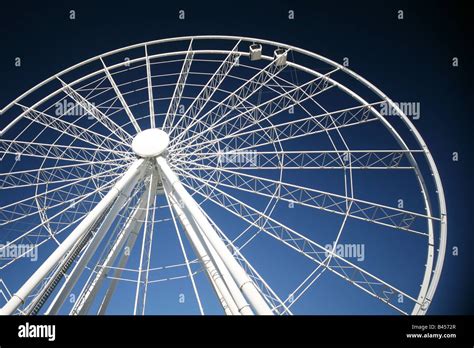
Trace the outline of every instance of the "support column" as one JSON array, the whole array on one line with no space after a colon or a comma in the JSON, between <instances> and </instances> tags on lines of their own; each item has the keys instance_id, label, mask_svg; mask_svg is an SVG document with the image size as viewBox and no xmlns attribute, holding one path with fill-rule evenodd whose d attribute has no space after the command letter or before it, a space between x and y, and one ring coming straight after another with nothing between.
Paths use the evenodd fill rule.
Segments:
<instances>
[{"instance_id":1,"label":"support column","mask_svg":"<svg viewBox=\"0 0 474 348\"><path fill-rule=\"evenodd\" d=\"M156 160L162 174L163 179L166 179L170 186L184 205L186 210L192 215L195 222L214 248L233 277L238 286L252 306L256 313L262 315L272 315L273 313L268 305L257 289L255 285L232 255L211 225L200 209L198 204L186 190L179 180L175 173L172 171L164 157L158 156Z\"/></svg>"},{"instance_id":2,"label":"support column","mask_svg":"<svg viewBox=\"0 0 474 348\"><path fill-rule=\"evenodd\" d=\"M23 304L25 300L30 294L43 280L52 270L57 263L67 254L80 239L86 235L98 220L109 208L125 188L136 181L137 176L141 171L144 160L138 158L112 188L94 208L69 235L47 259L43 263L24 284L0 310L0 315L8 315L12 314Z\"/></svg>"},{"instance_id":3,"label":"support column","mask_svg":"<svg viewBox=\"0 0 474 348\"><path fill-rule=\"evenodd\" d=\"M73 315L81 315L88 314L90 306L92 305L97 293L101 288L104 280L105 280L110 267L114 264L120 252L123 251L125 243L128 240L132 230L136 229L137 221L142 220L146 206L146 195L149 189L146 189L143 193L137 205L134 209L117 239L107 256L102 266L98 271L95 278L84 293L82 294L72 310L70 314ZM118 265L122 264L121 268L126 265L121 259ZM129 247L133 247L129 242Z\"/></svg>"},{"instance_id":4,"label":"support column","mask_svg":"<svg viewBox=\"0 0 474 348\"><path fill-rule=\"evenodd\" d=\"M144 193L144 197L141 203L136 215L126 225L124 233L129 236L125 246L129 251L128 253L124 252L119 260L117 267L113 275L108 288L104 296L97 314L100 315L104 315L111 300L117 286L120 277L125 266L126 265L137 240L143 223L145 213L146 203L146 192Z\"/></svg>"},{"instance_id":5,"label":"support column","mask_svg":"<svg viewBox=\"0 0 474 348\"><path fill-rule=\"evenodd\" d=\"M206 271L210 281L221 303L226 314L236 315L240 314L239 309L228 289L221 275L216 268L213 261L209 256L199 237L195 229L186 216L186 215L180 206L177 199L171 192L171 188L164 181L163 183L166 187L165 194L167 194L169 202L176 214L195 252Z\"/></svg>"},{"instance_id":6,"label":"support column","mask_svg":"<svg viewBox=\"0 0 474 348\"><path fill-rule=\"evenodd\" d=\"M59 310L72 290L84 270L87 266L95 252L118 215L124 204L130 196L131 192L135 185L135 183L130 183L123 188L123 189L103 218L102 222L93 236L90 242L72 270L68 275L66 280L50 305L46 313L48 315L53 315L57 314Z\"/></svg>"},{"instance_id":7,"label":"support column","mask_svg":"<svg viewBox=\"0 0 474 348\"><path fill-rule=\"evenodd\" d=\"M145 210L145 218L143 234L142 244L138 274L134 307L134 315L137 315L138 307L141 307L140 311L142 315L144 315L146 300L146 296L148 284L147 285L148 279L149 260L151 251L149 248L147 255L148 258L147 263L147 274L145 275L144 284L142 285L142 277L144 257L146 252L147 242L148 240L148 247L151 248L154 229L154 221L150 222L150 214L152 214L152 220L153 220L153 212L149 210L155 209L154 203L155 201L158 179L157 172L154 168L150 177L150 182L147 194L147 204ZM142 290L142 286L143 286L143 294L141 294ZM139 299L140 295L143 298Z\"/></svg>"}]
</instances>

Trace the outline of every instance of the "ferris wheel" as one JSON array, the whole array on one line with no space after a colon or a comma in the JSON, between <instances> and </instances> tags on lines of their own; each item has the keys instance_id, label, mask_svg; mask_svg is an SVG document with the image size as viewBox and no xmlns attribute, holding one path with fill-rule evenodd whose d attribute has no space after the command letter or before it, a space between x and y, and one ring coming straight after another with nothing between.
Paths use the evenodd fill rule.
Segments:
<instances>
[{"instance_id":1,"label":"ferris wheel","mask_svg":"<svg viewBox=\"0 0 474 348\"><path fill-rule=\"evenodd\" d=\"M129 46L94 57L65 70L38 84L0 111L0 274L1 314L146 314L167 313L244 315L356 313L389 314L425 314L433 300L443 266L447 232L446 205L441 180L430 151L404 110L376 87L345 66L303 49L261 39L225 36L194 36L159 40Z\"/></svg>"}]
</instances>

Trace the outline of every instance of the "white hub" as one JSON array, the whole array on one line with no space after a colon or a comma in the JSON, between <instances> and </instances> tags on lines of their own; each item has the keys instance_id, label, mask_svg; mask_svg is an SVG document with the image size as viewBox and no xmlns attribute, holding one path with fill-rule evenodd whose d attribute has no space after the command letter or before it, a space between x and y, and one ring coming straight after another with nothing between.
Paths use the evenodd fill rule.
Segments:
<instances>
[{"instance_id":1,"label":"white hub","mask_svg":"<svg viewBox=\"0 0 474 348\"><path fill-rule=\"evenodd\" d=\"M169 138L168 134L160 129L152 128L153 129L148 129L141 132L136 135L132 142L132 149L139 157L146 158L154 157L158 156L163 153L166 149L169 143Z\"/></svg>"}]
</instances>

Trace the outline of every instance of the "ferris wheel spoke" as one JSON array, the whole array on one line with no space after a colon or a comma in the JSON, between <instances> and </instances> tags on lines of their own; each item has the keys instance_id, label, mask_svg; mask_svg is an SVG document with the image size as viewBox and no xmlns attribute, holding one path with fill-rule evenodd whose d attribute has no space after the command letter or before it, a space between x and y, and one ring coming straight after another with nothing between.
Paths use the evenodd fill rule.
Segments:
<instances>
[{"instance_id":1,"label":"ferris wheel spoke","mask_svg":"<svg viewBox=\"0 0 474 348\"><path fill-rule=\"evenodd\" d=\"M82 185L75 185L78 186L82 186L84 192L79 192L79 188L76 187L77 194L70 198L72 193L68 191L63 191L59 190L55 192L53 198L48 197L48 203L47 207L46 204L42 207L39 206L39 198L47 196L44 194L27 199L34 201L30 203L22 202L15 205L9 209L0 208L0 226L6 226L33 216L39 215L42 221L47 221L48 226L49 228L49 219L45 218L44 210L47 208L52 211L62 206L66 205L66 211L68 207L73 207L82 200L80 198L87 194L86 190L90 190L88 186ZM102 186L98 186L99 190Z\"/></svg>"},{"instance_id":2,"label":"ferris wheel spoke","mask_svg":"<svg viewBox=\"0 0 474 348\"><path fill-rule=\"evenodd\" d=\"M248 150L272 144L276 141L282 143L286 141L309 136L339 129L357 126L380 120L375 116L371 116L370 111L373 106L383 102L377 102L370 104L366 104L308 116L290 121L279 123L261 128L228 134L216 139L203 141L196 148L196 152L202 152L209 148L212 144L232 140L234 150ZM192 153L187 146L185 146L177 151L185 149Z\"/></svg>"},{"instance_id":3,"label":"ferris wheel spoke","mask_svg":"<svg viewBox=\"0 0 474 348\"><path fill-rule=\"evenodd\" d=\"M96 166L103 165L102 170L106 167L115 167L124 160L113 159L111 160L98 161L93 163L83 163L62 165L14 171L7 173L0 173L0 190L5 189L13 189L27 186L48 184L48 178L54 178L57 180L70 180L77 178L86 173L90 174L94 172L94 167ZM41 178L45 178L47 181L41 181Z\"/></svg>"},{"instance_id":4,"label":"ferris wheel spoke","mask_svg":"<svg viewBox=\"0 0 474 348\"><path fill-rule=\"evenodd\" d=\"M314 151L260 151L230 150L232 151L210 152L197 152L190 154L179 154L175 155L176 161L180 161L188 169L192 170L196 168L203 170L209 170L198 166L192 167L195 163L199 164L206 159L206 164L231 170L281 170L283 166L284 170L317 169L346 169L350 166L351 169L362 169L366 170L377 169L396 169L413 170L414 168L409 164L404 164L405 154L409 152L414 153L423 153L423 150L336 150ZM339 163L342 157L343 164ZM190 160L188 157L194 157Z\"/></svg>"},{"instance_id":5,"label":"ferris wheel spoke","mask_svg":"<svg viewBox=\"0 0 474 348\"><path fill-rule=\"evenodd\" d=\"M155 128L155 119L154 100L153 91L152 76L151 69L150 58L148 54L148 47L145 43L144 47L145 57L146 62L147 84L148 96L149 106L150 122L151 128Z\"/></svg>"},{"instance_id":6,"label":"ferris wheel spoke","mask_svg":"<svg viewBox=\"0 0 474 348\"><path fill-rule=\"evenodd\" d=\"M63 86L63 90L65 94L71 98L79 106L93 117L105 127L120 140L124 143L130 143L131 135L122 127L117 124L109 117L99 110L98 107L93 104L85 98L71 86L62 80L58 77L59 80ZM108 71L105 67L104 69Z\"/></svg>"},{"instance_id":7,"label":"ferris wheel spoke","mask_svg":"<svg viewBox=\"0 0 474 348\"><path fill-rule=\"evenodd\" d=\"M322 268L319 264L295 289L291 291L285 303L287 303L287 307L290 308L306 293L328 268Z\"/></svg>"},{"instance_id":8,"label":"ferris wheel spoke","mask_svg":"<svg viewBox=\"0 0 474 348\"><path fill-rule=\"evenodd\" d=\"M384 226L420 235L428 236L427 233L413 229L412 226L417 219L440 221L439 218L415 212L350 197L285 182L220 168L215 170L219 173L219 181L208 178L204 179L185 170L179 170L181 175L191 177L197 180L247 192L271 198L274 197L280 200L340 215L345 215L347 203L352 202L349 217L359 220ZM278 195L274 194L278 191Z\"/></svg>"},{"instance_id":9,"label":"ferris wheel spoke","mask_svg":"<svg viewBox=\"0 0 474 348\"><path fill-rule=\"evenodd\" d=\"M330 262L332 258L331 254L325 256L324 261L315 268L311 272L293 291L291 291L286 301L288 303L288 307L292 307L313 285L321 276L328 269L321 266ZM350 210L353 202L349 202L347 206L343 221L339 228L339 231L336 237L333 241L332 251L335 251L346 225L349 215Z\"/></svg>"},{"instance_id":10,"label":"ferris wheel spoke","mask_svg":"<svg viewBox=\"0 0 474 348\"><path fill-rule=\"evenodd\" d=\"M89 148L67 145L49 144L26 141L0 139L0 157L2 158L6 155L12 155L16 157L16 161L20 161L22 156L34 157L57 160L71 161L93 163L90 159L96 157L99 161L108 159L111 154L119 156L130 156L129 153L124 153L116 151L111 151Z\"/></svg>"},{"instance_id":11,"label":"ferris wheel spoke","mask_svg":"<svg viewBox=\"0 0 474 348\"><path fill-rule=\"evenodd\" d=\"M251 107L237 113L233 116L227 117L240 106L242 102L234 106L230 106L228 111L223 114L217 113L219 117L220 122L213 122L198 133L186 139L186 145L179 147L183 149L196 146L196 142L200 136L204 137L211 132L216 133L221 135L221 139L226 137L227 135L237 133L238 131L253 127L258 124L263 120L271 117L291 108L308 99L324 92L333 87L325 84L321 77L317 77L301 86L296 87L262 103L255 105L251 104ZM311 96L302 99L298 99L299 92L305 89L309 89ZM203 141L198 144L200 147L210 141Z\"/></svg>"},{"instance_id":12,"label":"ferris wheel spoke","mask_svg":"<svg viewBox=\"0 0 474 348\"><path fill-rule=\"evenodd\" d=\"M212 98L214 94L229 74L232 69L238 62L239 56L238 51L238 47L241 41L239 40L208 81L200 91L196 98L194 98L191 104L181 116L171 131L170 135L173 139L174 134L183 120L188 120L191 122L184 122L181 126L184 130L177 135L177 142L191 128L199 117L200 114L205 107Z\"/></svg>"},{"instance_id":13,"label":"ferris wheel spoke","mask_svg":"<svg viewBox=\"0 0 474 348\"><path fill-rule=\"evenodd\" d=\"M33 194L26 198L22 198L12 203L9 203L0 207L0 226L13 222L38 213L38 208L35 202L27 203L29 202L42 197L47 197L57 193L60 197L63 193L67 198L71 193L65 190L66 188L70 188L74 186L81 185L86 189L90 189L89 188L86 182L89 180L104 177L110 177L112 180L120 175L120 172L115 172L119 169L127 167L129 165L124 165L117 168L113 168L103 172L92 175L90 177L80 178L76 180L54 188L50 190L39 193L34 192ZM61 197L61 201L64 203L64 197Z\"/></svg>"},{"instance_id":14,"label":"ferris wheel spoke","mask_svg":"<svg viewBox=\"0 0 474 348\"><path fill-rule=\"evenodd\" d=\"M215 128L218 125L216 117L217 115L219 120L222 119L244 103L259 90L269 81L273 80L280 73L284 70L285 66L281 67L274 60L266 66L244 83L232 93L228 95L222 100L203 115L200 117L196 117L196 120L187 128L194 127L198 129L197 134L185 139L180 135L170 142L170 149L180 143L193 144L195 140L204 133L205 133L213 127Z\"/></svg>"},{"instance_id":15,"label":"ferris wheel spoke","mask_svg":"<svg viewBox=\"0 0 474 348\"><path fill-rule=\"evenodd\" d=\"M28 239L29 235L40 232L38 231L45 227L59 217L63 218L68 211L73 209L81 204L87 203L90 207L96 202L88 201L88 199L93 196L112 187L115 182L118 178L110 181L93 191L83 195L83 196L72 199L62 203L69 203L65 208L55 213L43 221L37 224L32 228L4 244L0 246L0 250L4 250L10 246L16 244L22 244L24 239ZM64 227L55 232L54 235L48 230L48 234L44 235L43 240L35 243L31 249L26 250L15 258L11 260L0 268L1 270L26 254L31 250L40 246L50 239L53 239L64 231L70 228L71 223L78 223L87 215L83 212L78 218L76 213L74 218L66 222Z\"/></svg>"},{"instance_id":16,"label":"ferris wheel spoke","mask_svg":"<svg viewBox=\"0 0 474 348\"><path fill-rule=\"evenodd\" d=\"M53 116L42 111L16 103L19 106L23 109L25 118L51 129L55 130L62 134L69 136L76 140L85 142L99 148L104 148L110 150L118 147L123 151L127 149L128 145L122 141L115 140L111 137L100 134L90 129L84 128L75 124ZM62 114L66 114L69 112L67 111Z\"/></svg>"},{"instance_id":17,"label":"ferris wheel spoke","mask_svg":"<svg viewBox=\"0 0 474 348\"><path fill-rule=\"evenodd\" d=\"M315 78L299 86L297 86L266 101L228 118L225 118L234 108L222 116L224 120L209 127L203 130L199 135L204 135L211 130L223 135L224 138L230 135L234 135L253 127L259 123L292 108L333 88L334 84L328 84L328 77L339 69L334 69L326 74ZM184 148L191 146L195 143L195 139L190 138ZM198 146L205 144L205 141Z\"/></svg>"},{"instance_id":18,"label":"ferris wheel spoke","mask_svg":"<svg viewBox=\"0 0 474 348\"><path fill-rule=\"evenodd\" d=\"M398 295L402 296L415 304L422 305L413 297L393 286L387 282L331 251L280 222L266 215L228 194L201 180L198 181L202 184L197 188L184 184L190 190L200 195L205 199L209 200L240 218L255 227L259 232L263 232L268 235L320 265L346 281L374 297L400 313L404 314L408 314L395 304ZM329 262L324 263L324 259L327 254L332 256Z\"/></svg>"},{"instance_id":19,"label":"ferris wheel spoke","mask_svg":"<svg viewBox=\"0 0 474 348\"><path fill-rule=\"evenodd\" d=\"M191 38L189 45L177 82L171 99L169 105L162 128L169 133L173 132L171 130L182 99L183 93L190 70L194 55L194 52L192 48L193 41Z\"/></svg>"},{"instance_id":20,"label":"ferris wheel spoke","mask_svg":"<svg viewBox=\"0 0 474 348\"><path fill-rule=\"evenodd\" d=\"M104 73L105 73L109 82L113 88L114 91L121 104L132 124L136 132L140 132L142 130L141 129L136 120L123 96L112 75L110 71L108 66L107 66L102 58L100 58L100 60L102 64L104 69ZM122 127L119 127L120 130L128 134Z\"/></svg>"}]
</instances>

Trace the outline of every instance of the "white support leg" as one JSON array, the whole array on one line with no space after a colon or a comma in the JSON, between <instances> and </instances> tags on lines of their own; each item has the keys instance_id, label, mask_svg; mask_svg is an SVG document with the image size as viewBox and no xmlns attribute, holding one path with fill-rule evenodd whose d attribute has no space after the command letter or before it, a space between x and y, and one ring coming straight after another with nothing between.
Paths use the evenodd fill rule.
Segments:
<instances>
[{"instance_id":1,"label":"white support leg","mask_svg":"<svg viewBox=\"0 0 474 348\"><path fill-rule=\"evenodd\" d=\"M172 171L164 157L159 156L155 159L162 174L162 178L168 182L173 191L176 195L183 203L186 209L200 228L202 232L207 238L218 254L233 277L238 286L242 291L247 299L250 303L257 314L264 315L272 315L273 313L263 297L261 295L255 285L232 255L202 212L196 202L183 186L174 172Z\"/></svg>"},{"instance_id":2,"label":"white support leg","mask_svg":"<svg viewBox=\"0 0 474 348\"><path fill-rule=\"evenodd\" d=\"M69 235L47 259L43 263L24 284L12 297L4 306L0 311L0 315L9 315L14 313L30 294L51 271L54 267L80 239L86 235L98 220L108 209L111 205L127 186L136 181L136 179L141 170L144 160L138 158L130 167L127 171L112 188L94 208Z\"/></svg>"},{"instance_id":3,"label":"white support leg","mask_svg":"<svg viewBox=\"0 0 474 348\"><path fill-rule=\"evenodd\" d=\"M82 254L61 288L50 305L45 314L48 315L53 315L57 314L59 310L76 284L79 278L86 267L110 228L110 227L115 220L123 205L128 199L135 184L135 182L131 182L124 187L120 195L116 199L107 213L86 249Z\"/></svg>"},{"instance_id":4,"label":"white support leg","mask_svg":"<svg viewBox=\"0 0 474 348\"><path fill-rule=\"evenodd\" d=\"M184 211L183 211L194 230L199 241L203 246L214 263L234 301L237 306L239 313L243 315L253 315L254 313L251 308L249 304L246 300L240 289L220 257L217 253L215 249L210 243L208 239L202 231L200 227L194 220L193 216L191 216Z\"/></svg>"},{"instance_id":5,"label":"white support leg","mask_svg":"<svg viewBox=\"0 0 474 348\"><path fill-rule=\"evenodd\" d=\"M168 200L176 214L196 254L201 262L207 273L210 281L223 307L226 314L235 315L240 315L239 309L228 289L224 281L207 252L193 226L190 222L181 208L176 197L171 192L170 188L166 186L165 194L167 194ZM167 185L165 182L163 185Z\"/></svg>"},{"instance_id":6,"label":"white support leg","mask_svg":"<svg viewBox=\"0 0 474 348\"><path fill-rule=\"evenodd\" d=\"M147 190L145 192L139 208L131 220L127 224L124 229L124 234L130 236L126 240L125 248L130 252L123 252L116 269L112 277L111 281L102 301L97 314L100 315L104 315L111 300L116 288L123 269L127 263L133 249L137 240L144 220L146 204L147 204L146 196Z\"/></svg>"},{"instance_id":7,"label":"white support leg","mask_svg":"<svg viewBox=\"0 0 474 348\"><path fill-rule=\"evenodd\" d=\"M149 189L146 189L127 221L125 225L97 273L94 279L82 296L81 295L70 314L73 315L83 315L88 314L91 305L96 297L98 291L101 289L103 282L106 278L109 269L115 262L120 252L124 250L124 246L128 239L137 222L143 218L145 207L146 209L146 196ZM122 266L125 266L125 262Z\"/></svg>"},{"instance_id":8,"label":"white support leg","mask_svg":"<svg viewBox=\"0 0 474 348\"><path fill-rule=\"evenodd\" d=\"M214 248L209 242L206 236L200 230L200 236L203 243L209 252L224 280L224 281L238 308L240 314L245 315L253 315L254 313L242 293L232 276L229 272L222 260L217 253ZM195 224L197 231L199 228Z\"/></svg>"},{"instance_id":9,"label":"white support leg","mask_svg":"<svg viewBox=\"0 0 474 348\"><path fill-rule=\"evenodd\" d=\"M148 250L148 263L146 273L143 280L143 267L147 244L151 249L151 244L154 230L153 225L154 221L150 214L153 216L153 212L149 210L156 208L154 206L156 194L158 178L156 170L154 169L150 177L150 183L147 194L147 204L145 210L145 218L143 235L142 244L138 274L134 307L134 316L138 313L145 315L146 294L147 290L149 264L150 250Z\"/></svg>"}]
</instances>

